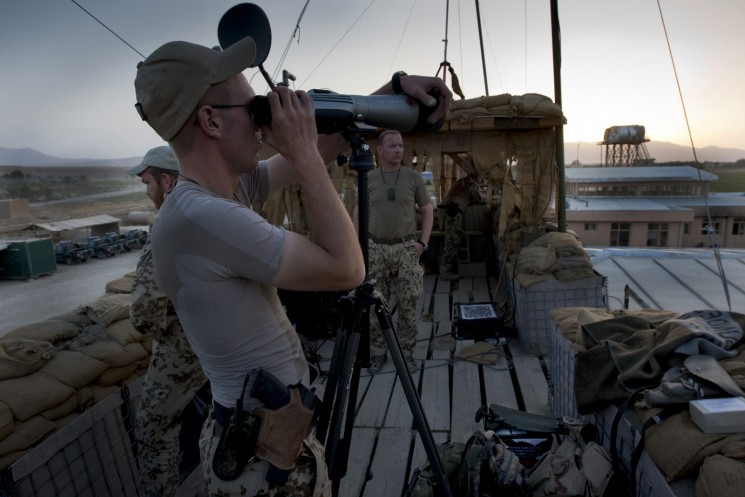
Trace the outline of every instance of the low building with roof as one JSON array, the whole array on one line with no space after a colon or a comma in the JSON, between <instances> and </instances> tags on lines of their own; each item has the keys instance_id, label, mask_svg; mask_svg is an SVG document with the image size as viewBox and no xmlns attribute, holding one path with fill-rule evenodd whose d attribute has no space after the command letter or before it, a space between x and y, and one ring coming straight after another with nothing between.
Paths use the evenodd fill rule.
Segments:
<instances>
[{"instance_id":1,"label":"low building with roof","mask_svg":"<svg viewBox=\"0 0 745 497\"><path fill-rule=\"evenodd\" d=\"M626 168L612 167L567 168L565 172L566 198L566 227L576 232L587 246L685 248L718 246L724 248L745 248L745 193L709 193L709 183L718 176L691 166L639 166Z\"/></svg>"}]
</instances>

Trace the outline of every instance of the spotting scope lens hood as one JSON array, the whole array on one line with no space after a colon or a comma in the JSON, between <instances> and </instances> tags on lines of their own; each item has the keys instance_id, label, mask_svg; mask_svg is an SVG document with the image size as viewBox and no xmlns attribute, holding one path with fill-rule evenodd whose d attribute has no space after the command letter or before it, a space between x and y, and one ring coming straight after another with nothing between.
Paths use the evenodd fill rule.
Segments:
<instances>
[{"instance_id":1,"label":"spotting scope lens hood","mask_svg":"<svg viewBox=\"0 0 745 497\"><path fill-rule=\"evenodd\" d=\"M218 38L220 46L224 49L248 36L252 37L256 46L256 56L254 62L250 67L256 67L262 64L267 58L271 45L271 29L269 21L263 10L259 6L249 3L241 3L230 8L221 18L218 24Z\"/></svg>"}]
</instances>

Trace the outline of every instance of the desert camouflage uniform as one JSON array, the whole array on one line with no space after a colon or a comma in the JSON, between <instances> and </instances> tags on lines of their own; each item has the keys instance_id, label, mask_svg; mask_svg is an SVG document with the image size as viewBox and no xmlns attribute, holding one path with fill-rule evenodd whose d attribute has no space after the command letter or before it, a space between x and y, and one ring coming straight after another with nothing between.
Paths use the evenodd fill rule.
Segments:
<instances>
[{"instance_id":1,"label":"desert camouflage uniform","mask_svg":"<svg viewBox=\"0 0 745 497\"><path fill-rule=\"evenodd\" d=\"M443 222L443 228L445 232L444 246L441 254L440 265L441 272L450 270L456 258L463 233L463 216L469 204L483 203L483 198L480 191L480 185L472 176L466 176L456 181L440 206L446 210Z\"/></svg>"},{"instance_id":2,"label":"desert camouflage uniform","mask_svg":"<svg viewBox=\"0 0 745 497\"><path fill-rule=\"evenodd\" d=\"M179 482L179 437L182 413L197 392L206 382L199 361L193 353L171 303L155 282L149 238L138 262L132 294L131 321L138 331L153 336L153 344L149 367L143 382L141 402L135 418L135 434L138 441L138 459L140 474L138 485L140 497L166 497L175 495Z\"/></svg>"},{"instance_id":3,"label":"desert camouflage uniform","mask_svg":"<svg viewBox=\"0 0 745 497\"><path fill-rule=\"evenodd\" d=\"M389 289L392 283L396 283L397 311L397 321L394 326L404 356L412 356L415 345L417 333L417 317L416 306L417 300L422 291L424 270L419 261L419 257L415 249L405 247L403 243L392 245L378 244L370 240L369 245L369 258L370 276L375 282L375 287L388 301L390 296ZM387 343L375 315L371 311L370 341L371 355L383 355L388 351Z\"/></svg>"},{"instance_id":4,"label":"desert camouflage uniform","mask_svg":"<svg viewBox=\"0 0 745 497\"><path fill-rule=\"evenodd\" d=\"M460 245L463 232L462 223L463 217L463 213L459 211L454 215L445 214L443 221L443 227L445 234L441 258L441 268L447 267L448 270L452 269L453 262L455 261Z\"/></svg>"},{"instance_id":5,"label":"desert camouflage uniform","mask_svg":"<svg viewBox=\"0 0 745 497\"><path fill-rule=\"evenodd\" d=\"M306 437L301 451L296 461L296 467L291 471L285 484L270 488L265 478L270 464L257 459L250 461L237 479L230 481L223 480L216 476L212 468L212 462L220 437L215 431L216 423L213 415L209 415L200 436L200 456L206 480L205 485L208 496L253 496L257 495L273 497L331 497L331 486L325 461L323 447L315 437L311 436Z\"/></svg>"}]
</instances>

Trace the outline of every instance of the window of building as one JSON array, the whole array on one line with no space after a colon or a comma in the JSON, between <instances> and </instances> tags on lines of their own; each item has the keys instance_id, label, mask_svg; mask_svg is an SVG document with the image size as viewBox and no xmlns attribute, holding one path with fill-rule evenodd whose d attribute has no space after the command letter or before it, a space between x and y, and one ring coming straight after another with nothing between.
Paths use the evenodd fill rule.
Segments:
<instances>
[{"instance_id":1,"label":"window of building","mask_svg":"<svg viewBox=\"0 0 745 497\"><path fill-rule=\"evenodd\" d=\"M610 240L610 246L629 246L630 240L630 223L611 223Z\"/></svg>"},{"instance_id":2,"label":"window of building","mask_svg":"<svg viewBox=\"0 0 745 497\"><path fill-rule=\"evenodd\" d=\"M668 229L668 223L648 223L647 247L667 247Z\"/></svg>"},{"instance_id":3,"label":"window of building","mask_svg":"<svg viewBox=\"0 0 745 497\"><path fill-rule=\"evenodd\" d=\"M596 229L596 224L594 223L585 223L584 226L584 230L587 231L595 231Z\"/></svg>"},{"instance_id":4,"label":"window of building","mask_svg":"<svg viewBox=\"0 0 745 497\"><path fill-rule=\"evenodd\" d=\"M745 218L734 218L732 228L732 235L745 235Z\"/></svg>"},{"instance_id":5,"label":"window of building","mask_svg":"<svg viewBox=\"0 0 745 497\"><path fill-rule=\"evenodd\" d=\"M685 235L689 235L690 233L691 223L683 223L683 234Z\"/></svg>"}]
</instances>

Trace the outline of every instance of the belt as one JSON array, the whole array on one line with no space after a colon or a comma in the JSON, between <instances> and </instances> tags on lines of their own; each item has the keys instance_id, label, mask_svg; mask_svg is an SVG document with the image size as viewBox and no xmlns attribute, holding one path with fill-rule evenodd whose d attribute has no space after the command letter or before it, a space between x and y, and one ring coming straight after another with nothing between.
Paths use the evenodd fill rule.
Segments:
<instances>
[{"instance_id":1,"label":"belt","mask_svg":"<svg viewBox=\"0 0 745 497\"><path fill-rule=\"evenodd\" d=\"M378 244L390 245L401 244L411 241L415 241L417 237L413 234L406 235L402 237L392 238L384 238L369 234L369 239Z\"/></svg>"}]
</instances>

